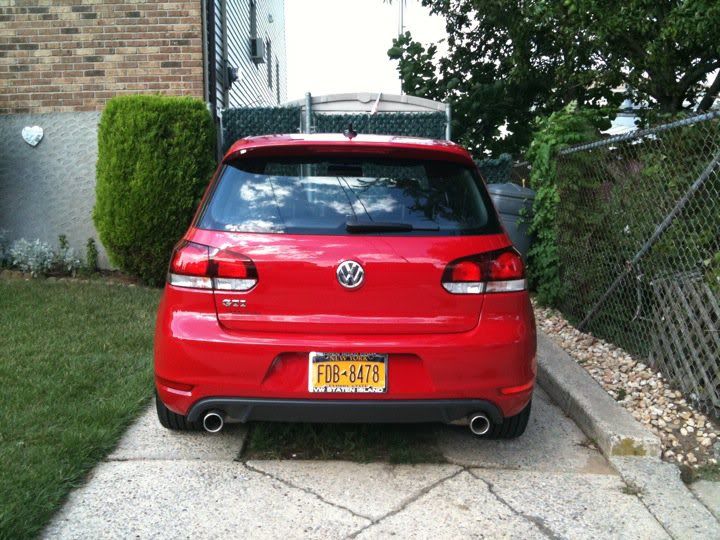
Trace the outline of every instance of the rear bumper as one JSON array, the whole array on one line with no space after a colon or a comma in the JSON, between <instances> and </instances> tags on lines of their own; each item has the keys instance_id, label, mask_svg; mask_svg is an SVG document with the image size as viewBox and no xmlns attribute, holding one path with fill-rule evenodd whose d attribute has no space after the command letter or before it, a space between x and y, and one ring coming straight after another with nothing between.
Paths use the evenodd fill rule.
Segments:
<instances>
[{"instance_id":1,"label":"rear bumper","mask_svg":"<svg viewBox=\"0 0 720 540\"><path fill-rule=\"evenodd\" d=\"M223 411L227 422L267 421L337 423L411 423L434 422L448 423L465 418L476 412L484 412L495 424L502 421L502 413L496 406L484 400L310 400L220 398L207 398L194 403L188 414L188 421L200 421L205 412L212 410Z\"/></svg>"},{"instance_id":2,"label":"rear bumper","mask_svg":"<svg viewBox=\"0 0 720 540\"><path fill-rule=\"evenodd\" d=\"M451 421L483 408L482 404L490 404L504 418L518 414L530 401L536 373L535 357L536 339L533 315L527 292L489 294L484 300L479 325L471 331L451 334L387 335L305 334L231 331L218 324L212 292L183 291L168 285L159 308L155 344L155 372L158 395L164 404L176 414L187 415L209 399L225 398L234 411L226 413L236 420L265 418L292 421L330 421L357 422L408 421ZM388 353L387 392L380 394L325 394L308 392L308 355L310 351ZM391 420L402 416L409 420Z\"/></svg>"}]
</instances>

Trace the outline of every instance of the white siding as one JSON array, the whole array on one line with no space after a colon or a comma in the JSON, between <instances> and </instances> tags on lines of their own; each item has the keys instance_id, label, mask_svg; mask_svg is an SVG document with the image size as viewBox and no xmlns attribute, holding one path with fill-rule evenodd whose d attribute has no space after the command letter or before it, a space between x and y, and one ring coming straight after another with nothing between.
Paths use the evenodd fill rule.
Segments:
<instances>
[{"instance_id":1,"label":"white siding","mask_svg":"<svg viewBox=\"0 0 720 540\"><path fill-rule=\"evenodd\" d=\"M256 0L257 37L272 45L266 48L266 62L257 64L250 59L250 40L251 36L250 7L251 0L213 0L215 4L216 22L215 26L216 84L217 108L277 105L285 101L287 93L286 76L287 71L286 58L284 8L284 0ZM239 79L228 89L225 84L225 73L227 65L238 69ZM280 85L280 97L279 101L276 85ZM267 50L271 50L271 58L267 57ZM278 67L280 80L277 80Z\"/></svg>"}]
</instances>

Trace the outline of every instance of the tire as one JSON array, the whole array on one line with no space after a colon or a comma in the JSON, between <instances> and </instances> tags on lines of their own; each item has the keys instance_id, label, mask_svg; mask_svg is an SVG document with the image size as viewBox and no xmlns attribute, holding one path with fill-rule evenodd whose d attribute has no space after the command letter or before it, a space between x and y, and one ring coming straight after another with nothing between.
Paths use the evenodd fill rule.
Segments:
<instances>
[{"instance_id":1,"label":"tire","mask_svg":"<svg viewBox=\"0 0 720 540\"><path fill-rule=\"evenodd\" d=\"M522 435L525 431L530 417L531 409L531 402L526 406L522 411L516 415L511 417L505 418L501 424L493 424L487 434L482 437L492 439L513 439Z\"/></svg>"},{"instance_id":2,"label":"tire","mask_svg":"<svg viewBox=\"0 0 720 540\"><path fill-rule=\"evenodd\" d=\"M156 409L159 422L166 429L177 431L194 431L199 430L200 426L196 423L187 421L186 417L175 413L168 409L162 402L156 394Z\"/></svg>"}]
</instances>

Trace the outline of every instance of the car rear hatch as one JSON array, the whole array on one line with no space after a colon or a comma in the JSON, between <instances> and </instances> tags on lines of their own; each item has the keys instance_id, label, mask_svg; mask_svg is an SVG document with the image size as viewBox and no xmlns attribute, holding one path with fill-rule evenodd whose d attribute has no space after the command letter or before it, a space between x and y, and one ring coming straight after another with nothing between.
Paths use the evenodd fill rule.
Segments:
<instances>
[{"instance_id":1,"label":"car rear hatch","mask_svg":"<svg viewBox=\"0 0 720 540\"><path fill-rule=\"evenodd\" d=\"M454 294L443 284L454 261L508 247L509 242L499 225L485 188L472 167L444 161L366 156L322 156L248 159L225 165L186 240L206 250L215 286L214 296L219 324L230 330L242 332L291 332L313 334L420 334L465 332L478 325L484 294Z\"/></svg>"},{"instance_id":2,"label":"car rear hatch","mask_svg":"<svg viewBox=\"0 0 720 540\"><path fill-rule=\"evenodd\" d=\"M478 325L483 295L452 295L442 287L441 280L444 270L450 261L473 250L478 251L499 247L507 241L497 236L484 238L472 247L460 238L385 238L358 236L322 236L215 233L197 230L196 241L225 248L226 252L240 253L252 261L257 271L258 281L249 291L214 290L218 320L225 328L241 331L253 331L343 334L411 334L464 332ZM353 288L342 286L337 276L337 268L343 261L356 261L364 270L364 280L360 286Z\"/></svg>"}]
</instances>

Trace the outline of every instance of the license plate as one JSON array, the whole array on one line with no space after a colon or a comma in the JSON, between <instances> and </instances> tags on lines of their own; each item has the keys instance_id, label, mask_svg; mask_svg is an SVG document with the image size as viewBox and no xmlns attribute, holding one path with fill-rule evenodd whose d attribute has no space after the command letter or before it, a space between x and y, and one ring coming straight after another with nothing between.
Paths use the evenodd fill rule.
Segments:
<instances>
[{"instance_id":1,"label":"license plate","mask_svg":"<svg viewBox=\"0 0 720 540\"><path fill-rule=\"evenodd\" d=\"M388 354L364 353L334 353L312 352L309 354L308 387L310 392L381 393L386 391L387 360Z\"/></svg>"}]
</instances>

